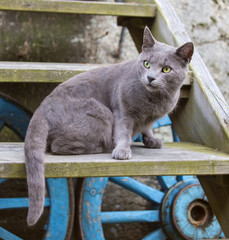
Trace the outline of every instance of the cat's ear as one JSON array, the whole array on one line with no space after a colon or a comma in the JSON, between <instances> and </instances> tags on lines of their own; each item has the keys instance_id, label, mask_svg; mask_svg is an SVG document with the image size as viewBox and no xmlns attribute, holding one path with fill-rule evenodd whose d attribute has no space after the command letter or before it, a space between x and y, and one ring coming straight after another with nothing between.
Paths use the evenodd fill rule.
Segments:
<instances>
[{"instance_id":1,"label":"cat's ear","mask_svg":"<svg viewBox=\"0 0 229 240\"><path fill-rule=\"evenodd\" d=\"M176 50L176 54L184 60L186 60L184 61L188 64L191 61L194 50L194 46L192 42L187 42Z\"/></svg>"},{"instance_id":2,"label":"cat's ear","mask_svg":"<svg viewBox=\"0 0 229 240\"><path fill-rule=\"evenodd\" d=\"M144 30L143 41L142 50L148 50L153 47L156 41L153 36L149 28L147 27L146 26Z\"/></svg>"}]
</instances>

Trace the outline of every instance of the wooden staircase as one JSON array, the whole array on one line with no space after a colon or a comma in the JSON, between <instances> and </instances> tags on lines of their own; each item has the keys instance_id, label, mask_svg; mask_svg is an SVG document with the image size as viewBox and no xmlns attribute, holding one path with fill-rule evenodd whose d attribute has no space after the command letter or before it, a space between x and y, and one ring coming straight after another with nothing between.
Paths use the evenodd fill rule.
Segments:
<instances>
[{"instance_id":1,"label":"wooden staircase","mask_svg":"<svg viewBox=\"0 0 229 240\"><path fill-rule=\"evenodd\" d=\"M179 108L171 116L175 128L181 140L204 145L197 151L201 150L201 157L196 157L196 144L185 145L181 143L171 147L178 150L174 161L162 161L170 152L165 148L157 159L148 157L145 161L141 162L141 154L135 153L137 157L132 160L123 162L106 159L110 157L102 155L105 161L94 160L89 157L79 161L80 156L74 157L74 161L69 162L68 158L60 160L60 165L54 156L47 156L47 164L46 177L78 177L111 175L115 176L136 175L165 175L178 174L197 175L226 236L229 237L229 206L225 205L229 195L229 183L228 179L229 171L229 108L198 52L196 50L190 65L191 74L182 88L181 97L185 101L181 101ZM118 24L127 27L133 39L138 50L141 51L142 37L145 24L150 27L156 39L172 45L180 45L186 42L191 41L178 18L167 0L144 1L136 0L131 1L127 0L123 3L108 2L43 0L0 0L0 10L15 11L49 12L79 14L92 14L118 16ZM2 83L26 83L30 82L43 83L59 83L77 74L99 66L97 65L85 64L14 62L0 62L0 88ZM8 178L25 177L25 171L21 144L0 144L0 149L3 153L0 158L0 178ZM225 152L219 153L209 149L205 153L205 146ZM76 171L67 172L68 166ZM85 167L87 172L80 171Z\"/></svg>"},{"instance_id":2,"label":"wooden staircase","mask_svg":"<svg viewBox=\"0 0 229 240\"><path fill-rule=\"evenodd\" d=\"M151 3L144 3L144 1L133 1L123 3L115 2L104 2L82 1L70 1L48 0L47 1L41 0L32 1L30 0L14 0L10 1L4 0L1 3L1 10L24 11L45 12L66 13L81 14L104 15L119 16L138 17L142 17L146 18L147 17L151 18L155 16L156 12L156 5Z\"/></svg>"}]
</instances>

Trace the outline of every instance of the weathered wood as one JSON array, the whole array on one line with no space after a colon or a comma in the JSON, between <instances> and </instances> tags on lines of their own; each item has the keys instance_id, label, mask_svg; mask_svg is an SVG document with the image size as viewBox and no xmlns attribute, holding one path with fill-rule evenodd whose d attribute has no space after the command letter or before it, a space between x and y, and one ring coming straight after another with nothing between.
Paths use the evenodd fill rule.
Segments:
<instances>
[{"instance_id":1,"label":"weathered wood","mask_svg":"<svg viewBox=\"0 0 229 240\"><path fill-rule=\"evenodd\" d=\"M225 100L196 49L190 65L194 81L191 89L189 98L186 104L179 108L172 117L174 127L180 138L185 141L190 141L200 143L229 153L229 108ZM154 1L157 6L157 16L152 27L152 32L157 39L172 45L179 46L191 40L183 27L176 14L167 0L156 0ZM209 200L212 209L218 219L223 231L228 238L229 236L229 229L228 225L229 215L228 199L229 195L229 187L218 183L214 182L214 177L208 176L198 176L201 184ZM223 176L218 177L222 179L229 177ZM224 174L229 174L228 169Z\"/></svg>"},{"instance_id":2,"label":"weathered wood","mask_svg":"<svg viewBox=\"0 0 229 240\"><path fill-rule=\"evenodd\" d=\"M86 14L108 15L119 16L123 16L146 17L151 17L155 16L156 9L155 5L151 4L131 3L121 3L103 2L81 1L71 1L49 0L35 0L37 1L29 0L10 0L12 1L5 0L1 0L0 5L0 10L9 10L24 11L47 12L63 13Z\"/></svg>"},{"instance_id":3,"label":"weathered wood","mask_svg":"<svg viewBox=\"0 0 229 240\"><path fill-rule=\"evenodd\" d=\"M151 26L154 18L153 17L147 18L128 17L118 17L117 20L117 25L120 26L129 27L131 26L136 28L140 28L144 29L146 25L147 26Z\"/></svg>"},{"instance_id":4,"label":"weathered wood","mask_svg":"<svg viewBox=\"0 0 229 240\"><path fill-rule=\"evenodd\" d=\"M229 107L213 79L202 59L196 49L190 65L194 82L190 94L188 102L176 111L172 118L174 126L180 138L185 141L196 142L211 147L216 148L229 153ZM173 45L179 46L191 40L188 35L170 4L168 0L155 0L154 2L157 7L157 15L152 27L152 31L157 40Z\"/></svg>"},{"instance_id":5,"label":"weathered wood","mask_svg":"<svg viewBox=\"0 0 229 240\"><path fill-rule=\"evenodd\" d=\"M145 26L151 27L154 19L153 17L149 18L143 18L125 17L118 17L117 24L120 26L127 27L128 30L132 38L139 53L142 51L143 38L143 34Z\"/></svg>"},{"instance_id":6,"label":"weathered wood","mask_svg":"<svg viewBox=\"0 0 229 240\"><path fill-rule=\"evenodd\" d=\"M133 158L130 160L113 160L110 153L89 155L76 155L66 156L46 154L45 157L45 177L81 177L104 176L123 176L146 175L192 175L227 174L229 171L229 155L224 153L218 152L212 149L207 148L203 146L189 143L167 143L163 149L147 149L140 145L136 145L132 147L133 151ZM26 178L24 160L23 143L0 143L0 178Z\"/></svg>"},{"instance_id":7,"label":"weathered wood","mask_svg":"<svg viewBox=\"0 0 229 240\"><path fill-rule=\"evenodd\" d=\"M28 82L61 83L78 74L99 67L106 65L90 64L82 64L60 63L50 63L16 62L0 62L0 82ZM189 98L189 91L191 83L191 78L189 77L184 81L184 86L180 94L180 98Z\"/></svg>"},{"instance_id":8,"label":"weathered wood","mask_svg":"<svg viewBox=\"0 0 229 240\"><path fill-rule=\"evenodd\" d=\"M211 206L211 207L223 229L223 231L226 237L229 237L229 229L228 225L229 219L229 206L228 202L229 196L229 175L224 175L226 176L198 176L198 178Z\"/></svg>"},{"instance_id":9,"label":"weathered wood","mask_svg":"<svg viewBox=\"0 0 229 240\"><path fill-rule=\"evenodd\" d=\"M84 64L62 63L50 63L16 62L0 62L0 82L54 82L59 83L57 82L62 82L77 74L96 68L103 65L93 64Z\"/></svg>"}]
</instances>

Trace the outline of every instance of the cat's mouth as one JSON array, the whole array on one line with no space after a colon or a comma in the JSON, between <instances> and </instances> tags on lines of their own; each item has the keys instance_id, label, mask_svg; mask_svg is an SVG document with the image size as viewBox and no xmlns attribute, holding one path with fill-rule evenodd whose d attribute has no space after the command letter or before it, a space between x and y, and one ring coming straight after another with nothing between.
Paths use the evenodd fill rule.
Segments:
<instances>
[{"instance_id":1,"label":"cat's mouth","mask_svg":"<svg viewBox=\"0 0 229 240\"><path fill-rule=\"evenodd\" d=\"M164 88L164 85L157 83L148 83L150 84L146 84L145 87L150 91L156 91L160 89Z\"/></svg>"}]
</instances>

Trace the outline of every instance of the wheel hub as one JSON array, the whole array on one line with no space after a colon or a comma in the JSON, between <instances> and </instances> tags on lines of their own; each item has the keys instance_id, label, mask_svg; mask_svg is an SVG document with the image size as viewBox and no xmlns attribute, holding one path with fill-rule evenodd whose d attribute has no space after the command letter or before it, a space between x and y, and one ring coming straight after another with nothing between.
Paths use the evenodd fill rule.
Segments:
<instances>
[{"instance_id":1,"label":"wheel hub","mask_svg":"<svg viewBox=\"0 0 229 240\"><path fill-rule=\"evenodd\" d=\"M163 227L166 233L170 239L179 239L177 240L192 239L218 238L222 232L219 224L211 209L206 197L198 181L199 180L187 180L176 183L173 187L171 187L164 197L161 209L161 219Z\"/></svg>"},{"instance_id":2,"label":"wheel hub","mask_svg":"<svg viewBox=\"0 0 229 240\"><path fill-rule=\"evenodd\" d=\"M188 220L189 220L191 224L201 227L202 226L206 226L210 224L212 220L213 216L213 213L210 207L208 202L204 200L199 199L192 201L188 208Z\"/></svg>"}]
</instances>

